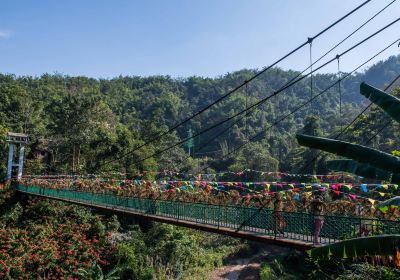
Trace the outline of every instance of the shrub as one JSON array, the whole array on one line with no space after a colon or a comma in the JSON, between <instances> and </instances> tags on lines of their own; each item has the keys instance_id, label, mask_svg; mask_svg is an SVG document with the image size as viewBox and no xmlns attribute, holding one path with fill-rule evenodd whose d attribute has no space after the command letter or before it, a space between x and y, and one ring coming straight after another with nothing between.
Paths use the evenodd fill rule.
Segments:
<instances>
[{"instance_id":1,"label":"shrub","mask_svg":"<svg viewBox=\"0 0 400 280\"><path fill-rule=\"evenodd\" d=\"M264 263L261 266L260 272L260 276L261 280L271 280L276 279L276 277L272 268L268 264Z\"/></svg>"}]
</instances>

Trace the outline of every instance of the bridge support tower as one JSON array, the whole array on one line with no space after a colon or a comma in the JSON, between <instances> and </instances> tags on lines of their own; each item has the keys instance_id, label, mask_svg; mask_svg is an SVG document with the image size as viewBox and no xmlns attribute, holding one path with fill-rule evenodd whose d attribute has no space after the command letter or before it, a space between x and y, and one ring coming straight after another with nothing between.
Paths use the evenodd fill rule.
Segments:
<instances>
[{"instance_id":1,"label":"bridge support tower","mask_svg":"<svg viewBox=\"0 0 400 280\"><path fill-rule=\"evenodd\" d=\"M9 132L7 137L7 141L9 144L8 166L7 173L7 179L11 179L13 176L13 172L14 168L17 168L17 179L20 179L22 177L24 160L24 153L25 145L28 144L28 135L20 133L15 133ZM18 161L15 161L15 158L17 154L18 156ZM16 151L17 148L19 148L19 152Z\"/></svg>"}]
</instances>

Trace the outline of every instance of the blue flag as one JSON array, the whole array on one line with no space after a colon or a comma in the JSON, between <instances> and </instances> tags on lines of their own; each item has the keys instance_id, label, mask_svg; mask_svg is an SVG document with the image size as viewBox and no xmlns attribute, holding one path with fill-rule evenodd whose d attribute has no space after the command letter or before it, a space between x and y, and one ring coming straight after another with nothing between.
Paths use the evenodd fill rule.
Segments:
<instances>
[{"instance_id":1,"label":"blue flag","mask_svg":"<svg viewBox=\"0 0 400 280\"><path fill-rule=\"evenodd\" d=\"M362 184L361 187L363 192L368 192L367 187L367 185L366 184Z\"/></svg>"}]
</instances>

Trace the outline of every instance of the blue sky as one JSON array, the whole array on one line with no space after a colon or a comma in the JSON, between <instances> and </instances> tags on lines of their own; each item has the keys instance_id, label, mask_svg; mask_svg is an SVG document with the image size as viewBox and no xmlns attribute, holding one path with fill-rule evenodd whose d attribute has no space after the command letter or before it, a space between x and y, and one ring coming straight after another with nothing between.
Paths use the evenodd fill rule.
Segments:
<instances>
[{"instance_id":1,"label":"blue sky","mask_svg":"<svg viewBox=\"0 0 400 280\"><path fill-rule=\"evenodd\" d=\"M109 78L121 75L170 75L174 77L185 77L193 75L214 77L245 68L260 68L272 62L324 28L362 2L362 0L283 0L279 1L267 0L141 0L54 0L1 0L0 5L0 72L21 75L38 75L55 72L68 75L84 75L97 78ZM373 0L358 12L313 43L313 56L317 57L392 0ZM395 39L400 36L400 23L397 24L362 47L341 59L341 68L348 71ZM333 56L396 18L400 15L400 0L399 0L329 57ZM309 60L308 48L304 49L278 66L286 69L304 70ZM400 53L400 49L396 45L379 58ZM336 71L336 64L323 70L329 72Z\"/></svg>"}]
</instances>

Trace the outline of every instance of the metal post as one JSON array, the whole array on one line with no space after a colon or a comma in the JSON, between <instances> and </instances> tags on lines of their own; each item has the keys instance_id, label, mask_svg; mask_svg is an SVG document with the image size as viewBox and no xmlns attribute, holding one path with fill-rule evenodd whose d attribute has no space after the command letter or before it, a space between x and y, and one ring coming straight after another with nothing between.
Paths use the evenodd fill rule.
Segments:
<instances>
[{"instance_id":1,"label":"metal post","mask_svg":"<svg viewBox=\"0 0 400 280\"><path fill-rule=\"evenodd\" d=\"M221 210L221 206L219 203L218 208L218 230L220 226L220 220Z\"/></svg>"},{"instance_id":2,"label":"metal post","mask_svg":"<svg viewBox=\"0 0 400 280\"><path fill-rule=\"evenodd\" d=\"M24 144L20 144L19 163L18 161L18 173L17 178L18 180L21 179L23 171L24 157Z\"/></svg>"},{"instance_id":3,"label":"metal post","mask_svg":"<svg viewBox=\"0 0 400 280\"><path fill-rule=\"evenodd\" d=\"M9 143L11 144L9 144L9 149L8 164L7 175L7 179L11 179L12 175L12 170L14 154L14 144Z\"/></svg>"}]
</instances>

